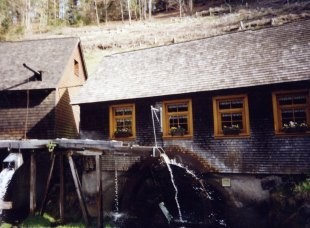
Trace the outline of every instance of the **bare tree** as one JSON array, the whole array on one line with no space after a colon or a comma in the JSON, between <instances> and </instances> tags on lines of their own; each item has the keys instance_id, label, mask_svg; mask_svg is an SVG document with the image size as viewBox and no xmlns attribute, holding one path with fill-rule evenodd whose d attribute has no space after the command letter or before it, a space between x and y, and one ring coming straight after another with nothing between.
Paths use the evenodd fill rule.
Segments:
<instances>
[{"instance_id":1,"label":"bare tree","mask_svg":"<svg viewBox=\"0 0 310 228\"><path fill-rule=\"evenodd\" d=\"M138 0L139 14L139 18L141 22L142 19L142 0Z\"/></svg>"},{"instance_id":2,"label":"bare tree","mask_svg":"<svg viewBox=\"0 0 310 228\"><path fill-rule=\"evenodd\" d=\"M131 0L127 0L127 4L128 14L129 20L129 24L131 24Z\"/></svg>"},{"instance_id":3,"label":"bare tree","mask_svg":"<svg viewBox=\"0 0 310 228\"><path fill-rule=\"evenodd\" d=\"M119 0L121 13L122 23L124 23L124 16L123 7L122 0Z\"/></svg>"},{"instance_id":4,"label":"bare tree","mask_svg":"<svg viewBox=\"0 0 310 228\"><path fill-rule=\"evenodd\" d=\"M188 5L189 3L189 10L191 16L193 13L193 0L189 0Z\"/></svg>"},{"instance_id":5,"label":"bare tree","mask_svg":"<svg viewBox=\"0 0 310 228\"><path fill-rule=\"evenodd\" d=\"M96 16L97 25L99 26L100 25L98 13L97 1L95 0L94 0L94 4Z\"/></svg>"},{"instance_id":6,"label":"bare tree","mask_svg":"<svg viewBox=\"0 0 310 228\"><path fill-rule=\"evenodd\" d=\"M28 30L29 31L31 27L31 1L29 0L25 0L25 24L26 30Z\"/></svg>"},{"instance_id":7,"label":"bare tree","mask_svg":"<svg viewBox=\"0 0 310 228\"><path fill-rule=\"evenodd\" d=\"M148 5L149 16L149 20L151 20L152 12L152 0L149 0Z\"/></svg>"}]
</instances>

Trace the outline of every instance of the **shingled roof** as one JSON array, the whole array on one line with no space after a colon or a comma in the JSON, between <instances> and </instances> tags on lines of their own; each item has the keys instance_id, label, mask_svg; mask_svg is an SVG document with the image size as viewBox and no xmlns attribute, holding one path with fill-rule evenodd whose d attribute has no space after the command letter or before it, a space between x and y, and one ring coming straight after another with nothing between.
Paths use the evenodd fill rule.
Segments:
<instances>
[{"instance_id":1,"label":"shingled roof","mask_svg":"<svg viewBox=\"0 0 310 228\"><path fill-rule=\"evenodd\" d=\"M14 90L37 89L41 89L56 88L56 87L64 73L67 64L75 49L79 43L79 38L62 38L58 39L46 39L11 42L0 42L0 90ZM27 81L35 74L23 66L24 63L32 69L36 71L42 71L42 81Z\"/></svg>"},{"instance_id":2,"label":"shingled roof","mask_svg":"<svg viewBox=\"0 0 310 228\"><path fill-rule=\"evenodd\" d=\"M206 91L280 83L285 82L310 80L310 20L306 20L275 27L271 27L253 31L245 31L171 45L112 55L104 58L96 71L88 80L73 103L87 103L138 98Z\"/></svg>"}]
</instances>

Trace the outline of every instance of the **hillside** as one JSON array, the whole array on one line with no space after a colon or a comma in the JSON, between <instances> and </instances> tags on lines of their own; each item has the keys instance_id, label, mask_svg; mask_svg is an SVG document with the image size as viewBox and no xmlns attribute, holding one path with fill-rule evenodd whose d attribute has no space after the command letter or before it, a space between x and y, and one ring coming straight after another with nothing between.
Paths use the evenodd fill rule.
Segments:
<instances>
[{"instance_id":1,"label":"hillside","mask_svg":"<svg viewBox=\"0 0 310 228\"><path fill-rule=\"evenodd\" d=\"M66 27L58 28L47 33L26 35L24 39L31 39L64 36L77 36L81 37L88 69L91 75L101 57L114 53L151 47L196 39L232 32L250 29L257 29L268 26L275 26L297 20L301 20L310 18L310 1L295 1L273 0L269 1L263 0L252 0L245 4L241 4L242 1L232 4L214 4L215 1L208 1L209 3L195 5L193 16L178 17L178 10L159 13L153 16L152 20L144 21L134 21L130 24L127 22L110 22L96 26L79 27L71 28Z\"/></svg>"}]
</instances>

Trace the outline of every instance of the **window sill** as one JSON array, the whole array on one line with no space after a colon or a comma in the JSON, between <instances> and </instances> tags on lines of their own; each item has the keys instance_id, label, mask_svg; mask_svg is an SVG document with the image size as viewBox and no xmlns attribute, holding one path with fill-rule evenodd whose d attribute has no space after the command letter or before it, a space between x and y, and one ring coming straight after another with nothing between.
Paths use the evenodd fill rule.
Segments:
<instances>
[{"instance_id":1,"label":"window sill","mask_svg":"<svg viewBox=\"0 0 310 228\"><path fill-rule=\"evenodd\" d=\"M174 136L168 135L167 136L163 136L163 139L172 140L176 139L177 140L187 139L191 139L194 137L191 135L178 136Z\"/></svg>"},{"instance_id":2,"label":"window sill","mask_svg":"<svg viewBox=\"0 0 310 228\"><path fill-rule=\"evenodd\" d=\"M110 137L110 140L125 141L132 141L136 140L136 137Z\"/></svg>"},{"instance_id":3,"label":"window sill","mask_svg":"<svg viewBox=\"0 0 310 228\"><path fill-rule=\"evenodd\" d=\"M214 138L217 139L223 139L238 138L249 138L250 136L250 134L242 133L236 135L232 134L228 135L222 134L218 134L214 135Z\"/></svg>"},{"instance_id":4,"label":"window sill","mask_svg":"<svg viewBox=\"0 0 310 228\"><path fill-rule=\"evenodd\" d=\"M307 132L275 132L276 137L277 136L282 136L280 137L285 136L283 137L288 136L293 136L291 137L296 136L308 136L310 135L310 131L305 131Z\"/></svg>"}]
</instances>

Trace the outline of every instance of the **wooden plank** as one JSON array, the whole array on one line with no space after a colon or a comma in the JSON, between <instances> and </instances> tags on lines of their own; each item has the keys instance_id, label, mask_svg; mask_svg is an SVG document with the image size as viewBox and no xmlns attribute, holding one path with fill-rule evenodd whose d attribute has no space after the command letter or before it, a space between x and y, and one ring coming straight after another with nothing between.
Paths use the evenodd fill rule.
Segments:
<instances>
[{"instance_id":1,"label":"wooden plank","mask_svg":"<svg viewBox=\"0 0 310 228\"><path fill-rule=\"evenodd\" d=\"M49 173L45 189L42 202L40 210L40 215L42 216L44 214L47 198L48 193L49 189L52 176L54 168L55 160L56 155L53 152L52 157L51 164L50 166Z\"/></svg>"},{"instance_id":2,"label":"wooden plank","mask_svg":"<svg viewBox=\"0 0 310 228\"><path fill-rule=\"evenodd\" d=\"M12 209L12 202L10 201L0 201L0 210L7 209Z\"/></svg>"},{"instance_id":3,"label":"wooden plank","mask_svg":"<svg viewBox=\"0 0 310 228\"><path fill-rule=\"evenodd\" d=\"M31 149L46 148L46 146L50 140L0 140L0 148L20 149Z\"/></svg>"},{"instance_id":4,"label":"wooden plank","mask_svg":"<svg viewBox=\"0 0 310 228\"><path fill-rule=\"evenodd\" d=\"M74 162L72 158L71 154L68 153L67 155L67 159L68 157L70 167L74 182L76 190L78 197L79 202L82 212L85 224L88 225L88 215L87 210L84 199L82 193L80 185L80 183L75 166Z\"/></svg>"},{"instance_id":5,"label":"wooden plank","mask_svg":"<svg viewBox=\"0 0 310 228\"><path fill-rule=\"evenodd\" d=\"M60 177L60 184L59 201L59 207L60 219L61 225L64 221L64 173L63 154L61 153L57 156L59 156L59 161Z\"/></svg>"},{"instance_id":6,"label":"wooden plank","mask_svg":"<svg viewBox=\"0 0 310 228\"><path fill-rule=\"evenodd\" d=\"M60 140L55 140L55 143L57 143L59 147L59 148L70 149L80 149L82 150L86 148L91 148L103 150L110 149L116 145L121 146L123 142L119 141L114 141L102 140L98 140L78 139L58 139Z\"/></svg>"},{"instance_id":7,"label":"wooden plank","mask_svg":"<svg viewBox=\"0 0 310 228\"><path fill-rule=\"evenodd\" d=\"M46 140L37 140L31 139L29 140L0 140L0 148L21 149L41 149L46 148L48 143L52 143L57 144L57 148L64 149L70 149L78 151L84 151L88 149L96 153L95 149L96 150L101 151L105 150L109 151L115 150L121 152L127 152L131 154L135 154L137 155L141 153L141 155L151 153L153 147L141 146L137 146L123 143L122 141L106 140L99 140L77 139L68 139ZM89 156L93 153L89 152Z\"/></svg>"},{"instance_id":8,"label":"wooden plank","mask_svg":"<svg viewBox=\"0 0 310 228\"><path fill-rule=\"evenodd\" d=\"M35 213L36 205L36 165L35 154L33 150L31 153L30 176L30 213L33 215Z\"/></svg>"},{"instance_id":9,"label":"wooden plank","mask_svg":"<svg viewBox=\"0 0 310 228\"><path fill-rule=\"evenodd\" d=\"M102 216L103 218L102 211L103 213L102 206L102 186L101 169L101 157L100 155L96 155L95 157L96 161L96 185L97 203L97 226L98 228L102 227Z\"/></svg>"}]
</instances>

